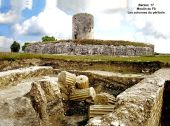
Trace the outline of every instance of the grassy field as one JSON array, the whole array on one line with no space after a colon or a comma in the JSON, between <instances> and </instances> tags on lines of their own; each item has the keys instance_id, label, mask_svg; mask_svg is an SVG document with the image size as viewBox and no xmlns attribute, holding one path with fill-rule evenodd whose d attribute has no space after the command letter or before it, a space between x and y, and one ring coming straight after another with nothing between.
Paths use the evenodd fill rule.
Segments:
<instances>
[{"instance_id":1,"label":"grassy field","mask_svg":"<svg viewBox=\"0 0 170 126\"><path fill-rule=\"evenodd\" d=\"M34 59L32 58L39 59L54 59L58 60L73 61L77 61L90 62L94 62L99 61L97 62L103 61L107 62L114 61L131 62L146 62L157 61L165 63L170 63L170 55L163 55L147 56L143 56L127 57L123 57L107 56L72 56L64 55L48 54L36 54L20 53L8 53L0 52L0 60L9 60L26 59Z\"/></svg>"},{"instance_id":2,"label":"grassy field","mask_svg":"<svg viewBox=\"0 0 170 126\"><path fill-rule=\"evenodd\" d=\"M67 42L73 42L77 44L87 45L85 44L94 45L108 45L121 46L119 45L126 46L132 46L147 47L153 47L153 45L144 43L134 42L130 41L116 40L106 40L90 39L84 39L82 40L63 40L51 41L43 42L44 44L51 43ZM40 43L42 43L41 41Z\"/></svg>"}]
</instances>

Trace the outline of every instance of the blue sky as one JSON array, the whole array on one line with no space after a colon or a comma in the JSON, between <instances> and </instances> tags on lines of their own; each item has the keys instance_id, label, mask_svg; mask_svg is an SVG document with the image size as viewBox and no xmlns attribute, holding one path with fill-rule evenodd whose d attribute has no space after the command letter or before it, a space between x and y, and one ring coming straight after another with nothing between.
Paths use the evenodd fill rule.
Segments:
<instances>
[{"instance_id":1,"label":"blue sky","mask_svg":"<svg viewBox=\"0 0 170 126\"><path fill-rule=\"evenodd\" d=\"M42 36L47 35L54 36L58 39L71 39L72 33L72 15L81 12L87 12L93 14L95 19L94 36L97 39L103 39L126 40L150 43L155 45L155 51L163 53L170 53L170 28L168 28L170 20L170 10L168 6L170 1L166 0L150 0L148 3L148 0L84 0L0 0L0 51L9 51L9 48L12 42L15 40L21 43L21 45L25 42L29 42L40 41ZM134 11L139 3L148 4L154 4L157 10L155 11L165 11L165 14L146 15L138 14L128 14L129 9Z\"/></svg>"}]
</instances>

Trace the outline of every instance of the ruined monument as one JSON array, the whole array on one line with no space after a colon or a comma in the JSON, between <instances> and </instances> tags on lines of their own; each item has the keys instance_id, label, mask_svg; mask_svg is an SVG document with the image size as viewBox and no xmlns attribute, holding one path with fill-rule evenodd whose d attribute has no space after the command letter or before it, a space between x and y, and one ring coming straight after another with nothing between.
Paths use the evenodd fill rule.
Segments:
<instances>
[{"instance_id":1,"label":"ruined monument","mask_svg":"<svg viewBox=\"0 0 170 126\"><path fill-rule=\"evenodd\" d=\"M75 39L93 39L93 32L94 24L93 15L85 13L79 13L75 15L74 15L72 19L72 38Z\"/></svg>"},{"instance_id":2,"label":"ruined monument","mask_svg":"<svg viewBox=\"0 0 170 126\"><path fill-rule=\"evenodd\" d=\"M93 35L94 21L93 15L85 13L79 13L75 15L74 15L72 19L72 40L59 40L55 42L50 42L46 43L40 42L30 44L26 47L25 52L28 53L52 54L56 54L77 55L101 55L120 56L132 56L153 55L154 53L154 46L150 44L147 44L135 42L126 41L106 40L99 40L93 39Z\"/></svg>"}]
</instances>

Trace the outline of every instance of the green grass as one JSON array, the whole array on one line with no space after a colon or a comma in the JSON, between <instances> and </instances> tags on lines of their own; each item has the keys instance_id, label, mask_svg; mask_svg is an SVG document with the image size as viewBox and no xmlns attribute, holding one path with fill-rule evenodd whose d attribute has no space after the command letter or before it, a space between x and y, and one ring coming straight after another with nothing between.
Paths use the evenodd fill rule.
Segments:
<instances>
[{"instance_id":1,"label":"green grass","mask_svg":"<svg viewBox=\"0 0 170 126\"><path fill-rule=\"evenodd\" d=\"M119 45L126 46L134 46L147 47L154 46L150 44L141 43L137 42L126 41L120 40L101 40L89 39L85 39L83 40L74 40L75 43L85 44L100 45L108 45L121 46Z\"/></svg>"},{"instance_id":2,"label":"green grass","mask_svg":"<svg viewBox=\"0 0 170 126\"><path fill-rule=\"evenodd\" d=\"M170 63L170 55L163 55L147 56L143 56L127 57L123 57L107 56L72 56L64 55L48 54L37 54L21 53L6 53L0 52L0 60L9 60L26 59L34 59L32 58L39 59L50 59L59 60L70 61L74 61L91 62L109 62L113 61L130 62L148 62L157 61L165 63Z\"/></svg>"},{"instance_id":3,"label":"green grass","mask_svg":"<svg viewBox=\"0 0 170 126\"><path fill-rule=\"evenodd\" d=\"M89 39L85 39L83 40L65 40L51 41L43 42L42 43L46 44L48 43L52 43L67 42L73 42L77 44L81 44L84 45L88 44L93 45L108 45L121 46L119 45L124 46L132 46L147 47L153 47L153 45L144 43L134 42L129 41L117 40L105 40ZM37 42L37 43L41 43L41 42Z\"/></svg>"}]
</instances>

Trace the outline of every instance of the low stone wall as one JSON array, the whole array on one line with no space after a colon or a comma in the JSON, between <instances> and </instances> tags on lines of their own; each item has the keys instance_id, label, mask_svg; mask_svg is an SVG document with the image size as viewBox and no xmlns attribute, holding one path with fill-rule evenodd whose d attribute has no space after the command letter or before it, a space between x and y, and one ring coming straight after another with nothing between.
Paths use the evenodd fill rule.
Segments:
<instances>
[{"instance_id":1,"label":"low stone wall","mask_svg":"<svg viewBox=\"0 0 170 126\"><path fill-rule=\"evenodd\" d=\"M25 48L25 52L29 53L52 54L59 54L76 55L102 55L119 56L134 56L149 55L153 55L154 53L154 49L153 47L145 46L147 47L135 46L125 46L103 45L86 45L76 44L72 42L60 42L58 43L46 43L48 44L40 43L34 43Z\"/></svg>"},{"instance_id":2,"label":"low stone wall","mask_svg":"<svg viewBox=\"0 0 170 126\"><path fill-rule=\"evenodd\" d=\"M117 104L113 113L111 113L100 118L94 118L89 121L88 126L111 126L109 125L118 126L116 125L125 126L159 126L161 116L162 106L163 97L164 85L167 80L170 80L170 69L161 69L156 72L147 78L146 78L133 87L126 90L124 92L117 96Z\"/></svg>"}]
</instances>

